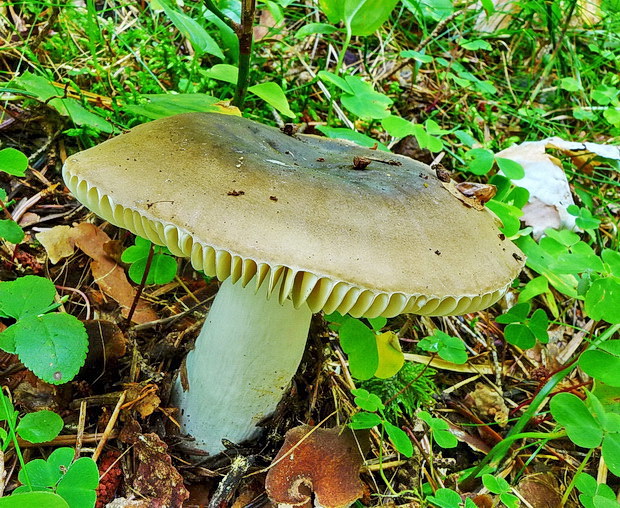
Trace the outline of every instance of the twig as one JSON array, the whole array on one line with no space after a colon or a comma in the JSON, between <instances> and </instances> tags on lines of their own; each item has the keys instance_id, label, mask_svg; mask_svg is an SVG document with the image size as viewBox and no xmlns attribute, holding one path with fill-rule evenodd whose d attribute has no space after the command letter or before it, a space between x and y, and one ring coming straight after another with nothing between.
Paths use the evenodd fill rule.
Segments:
<instances>
[{"instance_id":1,"label":"twig","mask_svg":"<svg viewBox=\"0 0 620 508\"><path fill-rule=\"evenodd\" d=\"M106 427L99 443L92 457L95 462L97 461L105 445L110 437L115 424L117 420L122 406L125 400L126 396L126 392L123 392L120 397L114 410Z\"/></svg>"},{"instance_id":2,"label":"twig","mask_svg":"<svg viewBox=\"0 0 620 508\"><path fill-rule=\"evenodd\" d=\"M248 86L249 76L253 44L253 30L252 30L254 18L256 0L242 0L241 24L237 32L237 36L239 40L239 65L238 76L235 94L231 104L242 110Z\"/></svg>"},{"instance_id":3,"label":"twig","mask_svg":"<svg viewBox=\"0 0 620 508\"><path fill-rule=\"evenodd\" d=\"M129 328L131 324L131 320L136 309L141 295L145 287L148 276L152 262L154 254L154 245L151 243L147 260L142 278L126 320L125 327Z\"/></svg>"},{"instance_id":4,"label":"twig","mask_svg":"<svg viewBox=\"0 0 620 508\"><path fill-rule=\"evenodd\" d=\"M80 410L78 424L78 429L76 439L75 451L74 456L75 461L80 455L83 442L84 431L85 425L87 404L85 400L83 400L80 405Z\"/></svg>"}]
</instances>

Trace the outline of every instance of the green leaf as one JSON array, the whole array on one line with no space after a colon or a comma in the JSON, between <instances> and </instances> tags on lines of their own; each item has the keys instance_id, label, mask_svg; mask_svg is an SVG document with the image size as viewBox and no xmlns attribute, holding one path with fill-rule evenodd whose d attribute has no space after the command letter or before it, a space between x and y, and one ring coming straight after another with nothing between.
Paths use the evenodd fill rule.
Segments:
<instances>
[{"instance_id":1,"label":"green leaf","mask_svg":"<svg viewBox=\"0 0 620 508\"><path fill-rule=\"evenodd\" d=\"M262 99L283 115L291 118L295 118L295 113L290 108L286 97L281 87L277 84L273 82L268 82L252 86L248 88L248 91L256 95Z\"/></svg>"},{"instance_id":2,"label":"green leaf","mask_svg":"<svg viewBox=\"0 0 620 508\"><path fill-rule=\"evenodd\" d=\"M590 287L585 296L585 310L589 317L596 320L603 320L612 324L616 324L620 323L620 279L613 277L608 277L595 280Z\"/></svg>"},{"instance_id":3,"label":"green leaf","mask_svg":"<svg viewBox=\"0 0 620 508\"><path fill-rule=\"evenodd\" d=\"M0 508L69 508L69 506L65 500L57 494L52 492L23 492L25 493L14 494L10 496L0 498Z\"/></svg>"},{"instance_id":4,"label":"green leaf","mask_svg":"<svg viewBox=\"0 0 620 508\"><path fill-rule=\"evenodd\" d=\"M122 108L123 110L152 119L156 119L189 112L214 112L240 115L239 109L232 107L226 107L220 104L221 100L208 94L192 93L190 94L144 94L140 97L145 101L140 104L125 104Z\"/></svg>"},{"instance_id":5,"label":"green leaf","mask_svg":"<svg viewBox=\"0 0 620 508\"><path fill-rule=\"evenodd\" d=\"M361 118L368 119L382 119L391 115L387 109L392 103L392 99L383 94L375 91L370 83L365 82L360 78L356 76L346 76L345 79L352 91L352 95L346 94L341 97L341 102L344 107L352 113Z\"/></svg>"},{"instance_id":6,"label":"green leaf","mask_svg":"<svg viewBox=\"0 0 620 508\"><path fill-rule=\"evenodd\" d=\"M531 307L529 303L520 303L515 305L509 309L503 314L496 317L496 322L501 324L520 323L524 323L530 311Z\"/></svg>"},{"instance_id":7,"label":"green leaf","mask_svg":"<svg viewBox=\"0 0 620 508\"><path fill-rule=\"evenodd\" d=\"M326 35L331 34L338 31L338 28L332 25L324 23L310 23L303 26L295 33L294 37L298 38L302 38L314 34L322 34Z\"/></svg>"},{"instance_id":8,"label":"green leaf","mask_svg":"<svg viewBox=\"0 0 620 508\"><path fill-rule=\"evenodd\" d=\"M173 280L177 271L177 262L173 257L167 254L168 250L160 246L155 246L150 268L145 284L167 284ZM123 262L131 264L128 272L130 277L135 283L140 284L145 272L151 247L151 242L141 237L135 237L135 245L129 247L122 252L121 259Z\"/></svg>"},{"instance_id":9,"label":"green leaf","mask_svg":"<svg viewBox=\"0 0 620 508\"><path fill-rule=\"evenodd\" d=\"M32 443L41 443L50 441L57 437L61 431L64 425L62 418L57 414L51 411L45 410L27 414L22 417L17 428L17 433L24 439Z\"/></svg>"},{"instance_id":10,"label":"green leaf","mask_svg":"<svg viewBox=\"0 0 620 508\"><path fill-rule=\"evenodd\" d=\"M58 482L73 461L74 456L74 452L73 448L63 447L55 450L51 453L47 460L41 459L36 459L26 463L25 468L19 471L18 479L22 484L26 484L25 475L27 473L32 485L38 487L54 487Z\"/></svg>"},{"instance_id":11,"label":"green leaf","mask_svg":"<svg viewBox=\"0 0 620 508\"><path fill-rule=\"evenodd\" d=\"M204 28L195 20L183 13L173 8L168 2L168 0L159 0L159 3L168 17L179 31L190 41L197 55L200 56L206 53L213 55L223 60L225 59L224 55L218 44Z\"/></svg>"},{"instance_id":12,"label":"green leaf","mask_svg":"<svg viewBox=\"0 0 620 508\"><path fill-rule=\"evenodd\" d=\"M351 393L355 396L354 401L357 406L366 411L375 412L383 409L384 406L380 398L376 395L367 391L367 390L359 388L351 390Z\"/></svg>"},{"instance_id":13,"label":"green leaf","mask_svg":"<svg viewBox=\"0 0 620 508\"><path fill-rule=\"evenodd\" d=\"M464 49L472 51L481 50L489 51L492 50L492 46L488 42L484 40L477 39L472 41L462 41L460 44Z\"/></svg>"},{"instance_id":14,"label":"green leaf","mask_svg":"<svg viewBox=\"0 0 620 508\"><path fill-rule=\"evenodd\" d=\"M585 373L594 378L601 381L607 385L614 387L620 387L620 340L609 340L602 344L596 349L584 351L579 359L579 366Z\"/></svg>"},{"instance_id":15,"label":"green leaf","mask_svg":"<svg viewBox=\"0 0 620 508\"><path fill-rule=\"evenodd\" d=\"M602 454L606 464L610 471L616 476L620 476L620 429L616 427L616 433L608 433L605 437L602 444Z\"/></svg>"},{"instance_id":16,"label":"green leaf","mask_svg":"<svg viewBox=\"0 0 620 508\"><path fill-rule=\"evenodd\" d=\"M345 79L331 72L322 70L323 71L319 71L318 76L321 80L328 82L336 86L346 93L351 95L355 93Z\"/></svg>"},{"instance_id":17,"label":"green leaf","mask_svg":"<svg viewBox=\"0 0 620 508\"><path fill-rule=\"evenodd\" d=\"M601 254L601 257L605 263L609 266L609 271L616 277L620 278L620 252L610 249L604 249Z\"/></svg>"},{"instance_id":18,"label":"green leaf","mask_svg":"<svg viewBox=\"0 0 620 508\"><path fill-rule=\"evenodd\" d=\"M25 176L25 172L28 167L28 157L20 151L14 148L5 148L0 151L0 170L14 176L21 177Z\"/></svg>"},{"instance_id":19,"label":"green leaf","mask_svg":"<svg viewBox=\"0 0 620 508\"><path fill-rule=\"evenodd\" d=\"M536 338L542 343L546 344L549 340L548 331L549 321L548 317L546 313L543 309L537 309L532 315L527 324L530 330Z\"/></svg>"},{"instance_id":20,"label":"green leaf","mask_svg":"<svg viewBox=\"0 0 620 508\"><path fill-rule=\"evenodd\" d=\"M568 436L576 445L586 448L593 448L600 445L603 435L602 429L581 399L575 395L567 393L559 393L552 398L550 404L550 409L553 416L559 424L565 426Z\"/></svg>"},{"instance_id":21,"label":"green leaf","mask_svg":"<svg viewBox=\"0 0 620 508\"><path fill-rule=\"evenodd\" d=\"M386 117L381 120L381 124L386 131L392 136L396 138L402 138L409 135L413 135L415 132L414 124L407 120L401 117L392 115Z\"/></svg>"},{"instance_id":22,"label":"green leaf","mask_svg":"<svg viewBox=\"0 0 620 508\"><path fill-rule=\"evenodd\" d=\"M378 358L378 366L373 376L383 379L390 378L399 372L405 361L399 342L398 336L393 331L388 331L381 334L375 335Z\"/></svg>"},{"instance_id":23,"label":"green leaf","mask_svg":"<svg viewBox=\"0 0 620 508\"><path fill-rule=\"evenodd\" d=\"M413 446L407 434L403 430L387 421L385 419L382 424L390 440L397 451L409 458L413 456Z\"/></svg>"},{"instance_id":24,"label":"green leaf","mask_svg":"<svg viewBox=\"0 0 620 508\"><path fill-rule=\"evenodd\" d=\"M575 221L578 227L586 230L591 229L597 229L601 222L598 218L594 217L592 213L589 209L585 208L581 208L576 205L569 205L567 208L567 212L572 215L576 217Z\"/></svg>"},{"instance_id":25,"label":"green leaf","mask_svg":"<svg viewBox=\"0 0 620 508\"><path fill-rule=\"evenodd\" d=\"M369 429L374 427L380 424L383 420L375 413L364 412L360 412L353 415L351 419L350 427L355 430L364 429Z\"/></svg>"},{"instance_id":26,"label":"green leaf","mask_svg":"<svg viewBox=\"0 0 620 508\"><path fill-rule=\"evenodd\" d=\"M571 77L567 77L560 79L559 84L560 88L567 91L571 92L575 92L583 89L580 83L575 78Z\"/></svg>"},{"instance_id":27,"label":"green leaf","mask_svg":"<svg viewBox=\"0 0 620 508\"><path fill-rule=\"evenodd\" d=\"M376 147L378 149L384 151L389 151L384 144L366 135L347 128L335 128L319 125L316 128L328 138L345 140L350 141L364 147L372 148Z\"/></svg>"},{"instance_id":28,"label":"green leaf","mask_svg":"<svg viewBox=\"0 0 620 508\"><path fill-rule=\"evenodd\" d=\"M605 85L600 85L592 91L591 94L592 99L600 105L605 106L609 105L617 97L620 92L616 87L609 86Z\"/></svg>"},{"instance_id":29,"label":"green leaf","mask_svg":"<svg viewBox=\"0 0 620 508\"><path fill-rule=\"evenodd\" d=\"M525 172L523 166L519 163L510 159L498 157L496 157L495 160L499 168L506 177L513 180L517 180L521 179L525 176Z\"/></svg>"},{"instance_id":30,"label":"green leaf","mask_svg":"<svg viewBox=\"0 0 620 508\"><path fill-rule=\"evenodd\" d=\"M70 381L78 372L84 363L88 347L88 337L83 324L78 319L71 315L62 313L57 313L40 316L27 316L13 325L15 337L15 349L22 363L38 377L51 384L61 384Z\"/></svg>"},{"instance_id":31,"label":"green leaf","mask_svg":"<svg viewBox=\"0 0 620 508\"><path fill-rule=\"evenodd\" d=\"M538 276L528 282L524 288L520 291L518 299L518 303L523 303L528 301L535 297L548 291L548 280L542 276Z\"/></svg>"},{"instance_id":32,"label":"green leaf","mask_svg":"<svg viewBox=\"0 0 620 508\"><path fill-rule=\"evenodd\" d=\"M485 487L491 492L496 494L500 494L505 493L510 491L510 486L505 479L500 477L496 477L490 474L484 474L482 477L482 481Z\"/></svg>"},{"instance_id":33,"label":"green leaf","mask_svg":"<svg viewBox=\"0 0 620 508\"><path fill-rule=\"evenodd\" d=\"M238 78L238 69L236 66L228 64L216 64L209 69L205 71L205 75L213 79L230 83L236 86Z\"/></svg>"},{"instance_id":34,"label":"green leaf","mask_svg":"<svg viewBox=\"0 0 620 508\"><path fill-rule=\"evenodd\" d=\"M467 360L467 354L464 342L460 338L451 336L440 330L435 330L432 336L429 336L423 339L418 343L418 347L423 350L437 354L443 359L450 362L458 364L464 364Z\"/></svg>"},{"instance_id":35,"label":"green leaf","mask_svg":"<svg viewBox=\"0 0 620 508\"><path fill-rule=\"evenodd\" d=\"M477 175L483 175L489 172L493 166L495 158L493 152L487 149L479 148L474 148L465 153L465 158L467 165L466 170Z\"/></svg>"},{"instance_id":36,"label":"green leaf","mask_svg":"<svg viewBox=\"0 0 620 508\"><path fill-rule=\"evenodd\" d=\"M0 220L0 238L14 244L19 244L23 239L25 235L23 230L14 220L8 219Z\"/></svg>"},{"instance_id":37,"label":"green leaf","mask_svg":"<svg viewBox=\"0 0 620 508\"><path fill-rule=\"evenodd\" d=\"M413 50L405 50L400 52L400 56L403 58L409 58L414 60L420 63L429 63L434 60L432 56Z\"/></svg>"},{"instance_id":38,"label":"green leaf","mask_svg":"<svg viewBox=\"0 0 620 508\"><path fill-rule=\"evenodd\" d=\"M379 331L386 326L387 322L387 318L386 318L382 316L378 316L380 317L372 318L367 318L367 319L371 326L373 330L378 331Z\"/></svg>"},{"instance_id":39,"label":"green leaf","mask_svg":"<svg viewBox=\"0 0 620 508\"><path fill-rule=\"evenodd\" d=\"M0 315L4 317L11 317L19 320L24 317L37 315L47 310L54 299L56 292L55 286L51 280L41 277L31 275L27 275L14 281L6 282L0 282Z\"/></svg>"},{"instance_id":40,"label":"green leaf","mask_svg":"<svg viewBox=\"0 0 620 508\"><path fill-rule=\"evenodd\" d=\"M319 0L319 6L332 24L337 24L342 21L349 29L352 35L357 36L363 36L370 35L376 31L388 18L390 14L398 2L398 0Z\"/></svg>"},{"instance_id":41,"label":"green leaf","mask_svg":"<svg viewBox=\"0 0 620 508\"><path fill-rule=\"evenodd\" d=\"M462 501L460 495L456 492L450 489L445 488L441 488L436 491L434 496L428 496L427 499L430 502L442 508L458 508Z\"/></svg>"},{"instance_id":42,"label":"green leaf","mask_svg":"<svg viewBox=\"0 0 620 508\"><path fill-rule=\"evenodd\" d=\"M350 319L341 326L339 332L341 346L348 356L351 373L355 378L362 380L371 378L377 370L379 364L377 347L375 335L371 330L360 321L356 319Z\"/></svg>"},{"instance_id":43,"label":"green leaf","mask_svg":"<svg viewBox=\"0 0 620 508\"><path fill-rule=\"evenodd\" d=\"M603 117L611 124L615 127L620 127L620 110L616 107L612 106L603 111Z\"/></svg>"},{"instance_id":44,"label":"green leaf","mask_svg":"<svg viewBox=\"0 0 620 508\"><path fill-rule=\"evenodd\" d=\"M69 468L58 484L57 489L57 493L62 496L71 508L91 508L95 506L97 497L95 489L99 486L99 473L96 463L89 457L83 457L76 460Z\"/></svg>"},{"instance_id":45,"label":"green leaf","mask_svg":"<svg viewBox=\"0 0 620 508\"><path fill-rule=\"evenodd\" d=\"M507 342L522 349L528 349L533 347L536 343L536 338L530 329L526 325L519 323L510 323L504 330L504 335Z\"/></svg>"}]
</instances>

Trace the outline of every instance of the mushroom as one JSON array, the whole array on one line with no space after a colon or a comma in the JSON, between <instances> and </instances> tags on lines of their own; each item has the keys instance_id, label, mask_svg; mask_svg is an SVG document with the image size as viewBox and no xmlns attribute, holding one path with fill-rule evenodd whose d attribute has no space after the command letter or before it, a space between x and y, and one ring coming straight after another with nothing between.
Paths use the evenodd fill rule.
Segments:
<instances>
[{"instance_id":1,"label":"mushroom","mask_svg":"<svg viewBox=\"0 0 620 508\"><path fill-rule=\"evenodd\" d=\"M187 384L178 382L174 391L184 430L195 438L197 446L212 453L222 451L222 438L238 443L258 436L260 421L272 413L288 387L304 351L311 315L320 311L371 317L414 313L426 315L457 315L484 309L498 300L522 268L524 255L496 229L498 221L490 212L465 205L451 182L440 182L430 167L411 159L316 136L283 134L279 130L239 117L210 113L189 113L152 121L67 159L63 169L64 181L76 198L105 220L170 249L175 255L189 257L194 268L223 282L193 349L186 359ZM363 170L353 166L356 156L371 160Z\"/></svg>"},{"instance_id":2,"label":"mushroom","mask_svg":"<svg viewBox=\"0 0 620 508\"><path fill-rule=\"evenodd\" d=\"M325 429L302 425L291 429L286 433L285 442L272 463L265 480L265 488L270 499L280 507L304 507L311 506L310 490L314 492L315 498L314 507L333 508L345 508L364 495L364 487L359 475L368 443L368 434L355 434L351 429L340 427ZM358 442L358 436L362 438L363 442Z\"/></svg>"}]
</instances>

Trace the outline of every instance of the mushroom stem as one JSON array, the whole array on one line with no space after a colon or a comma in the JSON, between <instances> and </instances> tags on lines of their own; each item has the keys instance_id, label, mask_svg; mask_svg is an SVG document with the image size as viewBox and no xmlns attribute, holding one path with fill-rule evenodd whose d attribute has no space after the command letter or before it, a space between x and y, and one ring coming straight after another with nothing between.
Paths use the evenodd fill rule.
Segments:
<instances>
[{"instance_id":1,"label":"mushroom stem","mask_svg":"<svg viewBox=\"0 0 620 508\"><path fill-rule=\"evenodd\" d=\"M295 309L289 300L282 305L278 302L277 291L268 298L266 282L255 292L252 282L244 289L240 283L232 284L228 278L221 286L196 342L195 349L188 354L186 364L189 391L184 391L179 380L175 384L173 397L179 410L183 430L194 438L196 447L214 454L223 450L222 438L238 443L256 437L261 430L256 425L275 410L298 367L305 347L312 313L305 304L299 309Z\"/></svg>"}]
</instances>

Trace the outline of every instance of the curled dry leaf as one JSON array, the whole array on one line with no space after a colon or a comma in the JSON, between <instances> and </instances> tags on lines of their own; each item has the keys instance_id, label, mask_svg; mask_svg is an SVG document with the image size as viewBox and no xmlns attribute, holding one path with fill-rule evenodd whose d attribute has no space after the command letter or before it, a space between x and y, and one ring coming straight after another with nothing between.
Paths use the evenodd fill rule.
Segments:
<instances>
[{"instance_id":1,"label":"curled dry leaf","mask_svg":"<svg viewBox=\"0 0 620 508\"><path fill-rule=\"evenodd\" d=\"M177 470L172 464L171 458L167 451L167 446L155 433L143 434L139 425L135 420L127 423L119 435L119 439L126 444L132 445L138 466L131 480L132 489L140 495L150 499L148 507L158 507L179 508L183 506L183 502L190 496L183 483L183 479Z\"/></svg>"},{"instance_id":2,"label":"curled dry leaf","mask_svg":"<svg viewBox=\"0 0 620 508\"><path fill-rule=\"evenodd\" d=\"M546 228L558 228L576 229L575 218L567 212L567 207L574 204L569 185L560 160L546 152L547 149L556 149L569 157L578 171L591 172L596 161L594 159L598 157L620 161L620 147L593 143L570 142L556 136L539 141L527 142L512 146L496 154L497 157L513 160L523 166L525 173L524 179L514 180L515 184L528 190L530 194L530 199L523 209L525 223L533 228L533 233L536 238L540 238Z\"/></svg>"},{"instance_id":3,"label":"curled dry leaf","mask_svg":"<svg viewBox=\"0 0 620 508\"><path fill-rule=\"evenodd\" d=\"M286 434L284 443L266 477L265 486L269 498L276 504L299 507L311 506L311 491L315 496L315 505L327 508L347 507L362 496L364 491L359 474L364 458L356 435L348 428L338 427L330 429L314 429L306 424L289 430Z\"/></svg>"},{"instance_id":4,"label":"curled dry leaf","mask_svg":"<svg viewBox=\"0 0 620 508\"><path fill-rule=\"evenodd\" d=\"M158 388L156 384L149 384L143 385L139 383L128 383L123 385L127 393L126 397L126 401L123 407L130 407L139 413L143 419L151 414L159 407L161 400L157 394Z\"/></svg>"},{"instance_id":5,"label":"curled dry leaf","mask_svg":"<svg viewBox=\"0 0 620 508\"><path fill-rule=\"evenodd\" d=\"M479 415L485 418L491 418L501 426L505 426L508 420L509 414L509 410L502 397L497 391L482 383L477 383L475 390L466 395L465 400L468 406L472 407L477 411Z\"/></svg>"},{"instance_id":6,"label":"curled dry leaf","mask_svg":"<svg viewBox=\"0 0 620 508\"><path fill-rule=\"evenodd\" d=\"M92 259L91 270L95 281L103 292L119 303L123 316L127 316L136 294L135 290L128 280L124 269L115 262L106 252L106 246L111 240L107 234L91 223L81 223L74 227L64 226L59 226L38 234L37 238L44 246L52 263L72 255L76 246ZM140 300L132 320L137 323L143 323L156 320L158 316L145 301Z\"/></svg>"},{"instance_id":7,"label":"curled dry leaf","mask_svg":"<svg viewBox=\"0 0 620 508\"><path fill-rule=\"evenodd\" d=\"M550 473L535 473L524 477L519 482L517 489L523 498L534 508L560 508L562 505L562 496L559 490L556 478Z\"/></svg>"}]
</instances>

